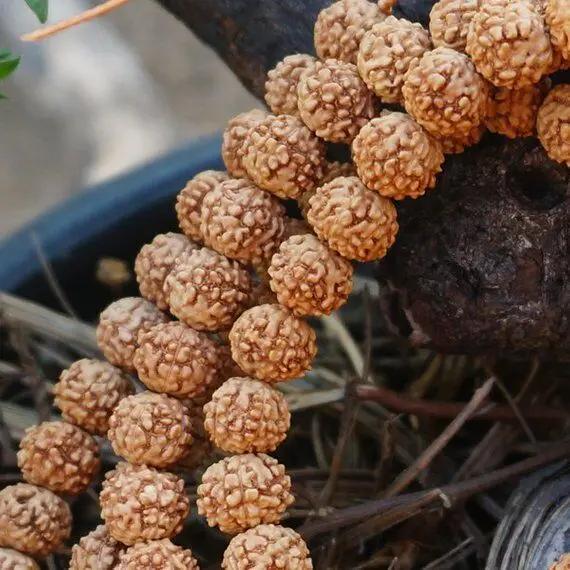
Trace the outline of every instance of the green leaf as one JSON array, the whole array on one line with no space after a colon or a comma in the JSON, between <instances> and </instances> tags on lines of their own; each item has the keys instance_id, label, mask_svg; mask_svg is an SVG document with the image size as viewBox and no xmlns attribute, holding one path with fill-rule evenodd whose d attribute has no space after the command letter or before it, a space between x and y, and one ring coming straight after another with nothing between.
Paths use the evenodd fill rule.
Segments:
<instances>
[{"instance_id":1,"label":"green leaf","mask_svg":"<svg viewBox=\"0 0 570 570\"><path fill-rule=\"evenodd\" d=\"M25 0L30 9L34 12L37 17L42 24L47 21L48 13L48 0Z\"/></svg>"},{"instance_id":2,"label":"green leaf","mask_svg":"<svg viewBox=\"0 0 570 570\"><path fill-rule=\"evenodd\" d=\"M7 96L6 96L2 93L0 91L0 100L6 100L7 98Z\"/></svg>"},{"instance_id":3,"label":"green leaf","mask_svg":"<svg viewBox=\"0 0 570 570\"><path fill-rule=\"evenodd\" d=\"M4 79L13 73L18 66L20 61L20 57L13 56L7 52L0 52L0 79Z\"/></svg>"}]
</instances>

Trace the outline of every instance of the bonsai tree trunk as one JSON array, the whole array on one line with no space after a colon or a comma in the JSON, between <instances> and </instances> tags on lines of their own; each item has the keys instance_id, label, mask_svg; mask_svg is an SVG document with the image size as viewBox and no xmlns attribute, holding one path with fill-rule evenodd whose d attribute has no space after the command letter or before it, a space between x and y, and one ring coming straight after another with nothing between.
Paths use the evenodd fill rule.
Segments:
<instances>
[{"instance_id":1,"label":"bonsai tree trunk","mask_svg":"<svg viewBox=\"0 0 570 570\"><path fill-rule=\"evenodd\" d=\"M377 265L379 277L389 283L394 297L407 319L408 331L415 342L441 351L570 360L570 169L550 161L536 139L515 140L487 135L482 143L460 155L447 157L437 188L418 200L407 200L398 204L400 231L396 244L386 259ZM216 50L247 88L262 100L266 72L286 55L298 52L313 53L313 26L319 10L329 4L327 0L157 0ZM434 0L400 0L395 9L395 15L426 24Z\"/></svg>"}]
</instances>

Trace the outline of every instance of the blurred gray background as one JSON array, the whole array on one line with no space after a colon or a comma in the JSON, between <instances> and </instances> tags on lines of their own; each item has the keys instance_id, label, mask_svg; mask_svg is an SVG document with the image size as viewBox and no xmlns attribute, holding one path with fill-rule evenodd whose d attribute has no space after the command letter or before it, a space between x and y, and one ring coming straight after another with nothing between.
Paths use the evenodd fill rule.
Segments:
<instances>
[{"instance_id":1,"label":"blurred gray background","mask_svg":"<svg viewBox=\"0 0 570 570\"><path fill-rule=\"evenodd\" d=\"M262 105L250 96L213 52L201 43L180 23L150 0L135 0L103 18L68 31L37 44L24 44L18 40L20 34L36 29L38 22L23 0L0 0L0 47L22 55L21 68L1 87L10 100L0 102L0 237L14 230L39 213L88 185L105 180L197 137L223 129L225 122L235 114ZM53 23L79 13L97 3L87 0L50 0L49 22Z\"/></svg>"}]
</instances>

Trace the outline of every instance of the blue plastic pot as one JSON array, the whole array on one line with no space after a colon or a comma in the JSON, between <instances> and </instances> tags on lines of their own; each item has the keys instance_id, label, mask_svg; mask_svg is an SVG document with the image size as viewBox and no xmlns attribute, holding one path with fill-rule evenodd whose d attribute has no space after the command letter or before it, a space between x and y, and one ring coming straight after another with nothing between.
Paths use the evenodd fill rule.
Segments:
<instances>
[{"instance_id":1,"label":"blue plastic pot","mask_svg":"<svg viewBox=\"0 0 570 570\"><path fill-rule=\"evenodd\" d=\"M191 177L205 169L224 169L220 154L221 136L215 135L195 142L113 180L81 192L41 216L0 242L0 290L17 294L50 307L61 309L48 284L36 244L40 243L43 254L50 263L61 286L72 305L84 319L92 320L104 306L113 299L114 293L95 279L97 260L107 256L118 257L131 263L142 245L148 242L158 233L178 230L174 207L176 195ZM136 282L131 282L120 294L137 294Z\"/></svg>"}]
</instances>

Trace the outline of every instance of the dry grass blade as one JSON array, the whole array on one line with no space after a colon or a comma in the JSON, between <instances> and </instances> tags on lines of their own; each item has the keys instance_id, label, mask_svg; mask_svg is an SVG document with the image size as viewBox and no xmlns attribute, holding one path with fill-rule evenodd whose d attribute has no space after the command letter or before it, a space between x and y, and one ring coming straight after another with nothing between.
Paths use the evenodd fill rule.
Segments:
<instances>
[{"instance_id":1,"label":"dry grass blade","mask_svg":"<svg viewBox=\"0 0 570 570\"><path fill-rule=\"evenodd\" d=\"M463 410L446 428L440 435L418 458L413 465L404 471L385 492L385 497L391 497L399 494L406 489L445 447L467 421L486 400L495 382L495 377L491 377L475 392L471 400Z\"/></svg>"},{"instance_id":2,"label":"dry grass blade","mask_svg":"<svg viewBox=\"0 0 570 570\"><path fill-rule=\"evenodd\" d=\"M32 330L36 333L65 343L81 350L90 355L99 354L95 336L95 331L93 327L50 310L31 302L0 291L0 318L7 326L16 325Z\"/></svg>"}]
</instances>

